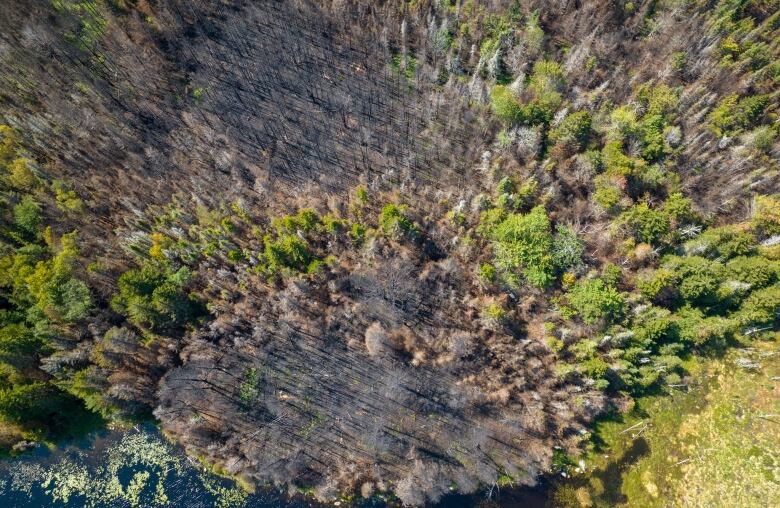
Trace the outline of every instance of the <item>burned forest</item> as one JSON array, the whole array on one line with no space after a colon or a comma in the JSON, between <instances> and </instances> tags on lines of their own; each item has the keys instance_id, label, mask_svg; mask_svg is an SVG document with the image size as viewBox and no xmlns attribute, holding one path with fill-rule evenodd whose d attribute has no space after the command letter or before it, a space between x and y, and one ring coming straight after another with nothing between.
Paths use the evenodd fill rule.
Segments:
<instances>
[{"instance_id":1,"label":"burned forest","mask_svg":"<svg viewBox=\"0 0 780 508\"><path fill-rule=\"evenodd\" d=\"M780 3L776 0L537 1L533 0L0 0L0 448L15 456L36 442L57 443L96 428L151 420L193 459L249 490L277 487L324 502L376 501L415 506L435 503L448 494L528 486L575 463L600 418L628 413L642 397L663 395L691 380L691 361L776 338L780 322L780 91Z\"/></svg>"}]
</instances>

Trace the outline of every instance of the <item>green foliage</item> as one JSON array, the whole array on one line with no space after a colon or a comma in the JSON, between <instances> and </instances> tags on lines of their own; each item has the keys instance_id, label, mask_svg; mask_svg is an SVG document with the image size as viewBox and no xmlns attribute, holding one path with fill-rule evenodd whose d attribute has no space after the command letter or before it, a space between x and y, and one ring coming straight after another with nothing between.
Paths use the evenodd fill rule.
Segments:
<instances>
[{"instance_id":1,"label":"green foliage","mask_svg":"<svg viewBox=\"0 0 780 508\"><path fill-rule=\"evenodd\" d=\"M188 290L191 277L190 271L185 266L174 271L169 264L150 260L143 263L140 268L131 269L122 274L118 280L119 293L112 298L112 307L118 312L125 315L130 322L142 329L147 329L155 333L177 333L187 324L195 322L206 313L204 305Z\"/></svg>"},{"instance_id":2,"label":"green foliage","mask_svg":"<svg viewBox=\"0 0 780 508\"><path fill-rule=\"evenodd\" d=\"M688 307L684 307L676 313L678 331L678 335L681 342L695 347L702 347L707 346L715 348L723 348L732 337L735 331L735 322L718 316L707 317L703 311L699 309Z\"/></svg>"},{"instance_id":3,"label":"green foliage","mask_svg":"<svg viewBox=\"0 0 780 508\"><path fill-rule=\"evenodd\" d=\"M762 116L766 107L769 103L769 96L761 95L749 96L741 98L736 94L732 94L723 98L708 116L711 130L718 136L728 135L732 135L742 130L753 126Z\"/></svg>"},{"instance_id":4,"label":"green foliage","mask_svg":"<svg viewBox=\"0 0 780 508\"><path fill-rule=\"evenodd\" d=\"M253 367L245 370L244 379L239 388L239 397L243 410L250 410L257 402L260 396L260 382L257 369Z\"/></svg>"},{"instance_id":5,"label":"green foliage","mask_svg":"<svg viewBox=\"0 0 780 508\"><path fill-rule=\"evenodd\" d=\"M600 278L581 280L573 286L567 294L569 303L584 322L589 325L593 325L601 321L610 322L620 321L624 312L624 297L615 287L608 285Z\"/></svg>"},{"instance_id":6,"label":"green foliage","mask_svg":"<svg viewBox=\"0 0 780 508\"><path fill-rule=\"evenodd\" d=\"M570 145L577 149L581 149L587 146L591 131L591 115L586 111L579 111L568 115L563 119L560 125L551 131L550 136L551 141Z\"/></svg>"},{"instance_id":7,"label":"green foliage","mask_svg":"<svg viewBox=\"0 0 780 508\"><path fill-rule=\"evenodd\" d=\"M741 256L730 260L726 265L726 275L729 280L734 280L748 284L754 289L762 288L771 284L777 280L780 273L780 264L777 262L772 262L760 256Z\"/></svg>"},{"instance_id":8,"label":"green foliage","mask_svg":"<svg viewBox=\"0 0 780 508\"><path fill-rule=\"evenodd\" d=\"M524 104L506 85L495 85L491 90L491 107L494 114L507 125L519 124L532 125L549 123L554 113L562 101L561 93L566 83L563 68L559 63L545 60L541 60L536 62L529 80L528 89L531 95L531 100Z\"/></svg>"},{"instance_id":9,"label":"green foliage","mask_svg":"<svg viewBox=\"0 0 780 508\"><path fill-rule=\"evenodd\" d=\"M415 237L419 235L419 227L406 214L407 209L405 205L387 204L381 210L378 220L380 227L385 234L393 238L411 237Z\"/></svg>"},{"instance_id":10,"label":"green foliage","mask_svg":"<svg viewBox=\"0 0 780 508\"><path fill-rule=\"evenodd\" d=\"M723 267L721 263L698 256L683 257L671 256L663 264L664 268L673 272L680 297L687 303L698 306L712 306L718 302L718 289L723 279Z\"/></svg>"},{"instance_id":11,"label":"green foliage","mask_svg":"<svg viewBox=\"0 0 780 508\"><path fill-rule=\"evenodd\" d=\"M350 236L353 241L358 244L362 243L365 238L366 232L366 228L359 223L356 222L352 224L350 232Z\"/></svg>"},{"instance_id":12,"label":"green foliage","mask_svg":"<svg viewBox=\"0 0 780 508\"><path fill-rule=\"evenodd\" d=\"M670 233L671 222L668 214L661 210L650 208L647 203L640 203L623 212L618 220L620 225L624 225L637 241L647 243L656 243L662 241Z\"/></svg>"},{"instance_id":13,"label":"green foliage","mask_svg":"<svg viewBox=\"0 0 780 508\"><path fill-rule=\"evenodd\" d=\"M595 203L604 211L610 213L616 212L619 208L619 206L622 196L620 189L615 186L607 175L600 175L596 177L595 182L596 188L592 196Z\"/></svg>"},{"instance_id":14,"label":"green foliage","mask_svg":"<svg viewBox=\"0 0 780 508\"><path fill-rule=\"evenodd\" d=\"M756 291L750 294L744 301L736 314L737 319L742 326L769 327L776 330L780 322L780 284L776 284Z\"/></svg>"},{"instance_id":15,"label":"green foliage","mask_svg":"<svg viewBox=\"0 0 780 508\"><path fill-rule=\"evenodd\" d=\"M505 320L506 313L503 307L499 303L492 302L485 306L482 310L482 315L483 319L490 321L494 323L499 324Z\"/></svg>"},{"instance_id":16,"label":"green foliage","mask_svg":"<svg viewBox=\"0 0 780 508\"><path fill-rule=\"evenodd\" d=\"M41 214L41 207L29 196L25 196L19 203L14 206L13 210L14 222L17 227L24 233L27 238L34 238L39 233L39 229L42 221Z\"/></svg>"},{"instance_id":17,"label":"green foliage","mask_svg":"<svg viewBox=\"0 0 780 508\"><path fill-rule=\"evenodd\" d=\"M687 56L685 52L676 52L672 54L670 64L672 69L675 73L680 74L684 72L686 68L687 62Z\"/></svg>"},{"instance_id":18,"label":"green foliage","mask_svg":"<svg viewBox=\"0 0 780 508\"><path fill-rule=\"evenodd\" d=\"M553 239L550 222L543 207L537 206L528 214L509 214L494 227L490 229L488 236L492 241L494 253L494 264L502 274L523 272L522 274L529 283L540 288L545 288L551 285L555 279L556 267L552 253Z\"/></svg>"},{"instance_id":19,"label":"green foliage","mask_svg":"<svg viewBox=\"0 0 780 508\"><path fill-rule=\"evenodd\" d=\"M766 196L756 196L754 199L754 210L751 225L761 236L771 236L780 234L780 194Z\"/></svg>"},{"instance_id":20,"label":"green foliage","mask_svg":"<svg viewBox=\"0 0 780 508\"><path fill-rule=\"evenodd\" d=\"M302 208L294 215L290 215L274 218L271 222L271 226L280 234L294 234L300 231L306 233L314 231L319 228L322 224L319 216L314 209L307 208Z\"/></svg>"},{"instance_id":21,"label":"green foliage","mask_svg":"<svg viewBox=\"0 0 780 508\"><path fill-rule=\"evenodd\" d=\"M496 117L507 125L524 122L525 118L525 113L522 105L518 99L506 85L495 85L491 90L490 96L491 102L491 108Z\"/></svg>"},{"instance_id":22,"label":"green foliage","mask_svg":"<svg viewBox=\"0 0 780 508\"><path fill-rule=\"evenodd\" d=\"M710 258L718 258L726 260L736 256L746 255L754 252L756 247L757 241L753 233L733 226L726 226L715 228L709 228L698 237L685 243L682 248L686 254L692 254L699 255Z\"/></svg>"},{"instance_id":23,"label":"green foliage","mask_svg":"<svg viewBox=\"0 0 780 508\"><path fill-rule=\"evenodd\" d=\"M264 236L264 255L266 260L268 272L272 275L281 273L286 269L301 272L306 272L309 265L316 259L309 248L308 242L304 239L300 238L297 234L287 233L283 233L274 238L270 235Z\"/></svg>"},{"instance_id":24,"label":"green foliage","mask_svg":"<svg viewBox=\"0 0 780 508\"><path fill-rule=\"evenodd\" d=\"M534 91L538 98L547 94L556 93L560 93L564 88L566 84L565 72L562 65L558 62L547 60L539 60L534 65L529 81L529 88Z\"/></svg>"},{"instance_id":25,"label":"green foliage","mask_svg":"<svg viewBox=\"0 0 780 508\"><path fill-rule=\"evenodd\" d=\"M493 265L488 263L484 263L479 266L478 272L478 276L480 280L483 284L492 284L496 279L496 271Z\"/></svg>"},{"instance_id":26,"label":"green foliage","mask_svg":"<svg viewBox=\"0 0 780 508\"><path fill-rule=\"evenodd\" d=\"M584 244L571 227L560 224L556 225L556 234L554 235L552 247L553 251L553 262L558 272L577 271L583 266L582 257L584 253Z\"/></svg>"},{"instance_id":27,"label":"green foliage","mask_svg":"<svg viewBox=\"0 0 780 508\"><path fill-rule=\"evenodd\" d=\"M610 125L607 134L608 139L614 141L621 141L633 134L637 129L638 125L636 111L634 107L627 105L616 108L610 115ZM622 142L621 147L622 150Z\"/></svg>"},{"instance_id":28,"label":"green foliage","mask_svg":"<svg viewBox=\"0 0 780 508\"><path fill-rule=\"evenodd\" d=\"M40 180L31 169L32 161L23 157L19 157L10 162L7 167L8 173L8 179L10 184L17 189L26 192L31 192L36 190L41 184Z\"/></svg>"},{"instance_id":29,"label":"green foliage","mask_svg":"<svg viewBox=\"0 0 780 508\"><path fill-rule=\"evenodd\" d=\"M8 388L0 389L0 415L4 420L27 426L42 426L58 419L59 414L67 410L67 397L61 392L51 385L43 382L32 382L28 384L21 384Z\"/></svg>"},{"instance_id":30,"label":"green foliage","mask_svg":"<svg viewBox=\"0 0 780 508\"><path fill-rule=\"evenodd\" d=\"M63 182L58 180L52 181L52 189L54 190L56 202L60 210L72 212L82 212L84 208L84 203L73 190L69 189L67 185Z\"/></svg>"}]
</instances>

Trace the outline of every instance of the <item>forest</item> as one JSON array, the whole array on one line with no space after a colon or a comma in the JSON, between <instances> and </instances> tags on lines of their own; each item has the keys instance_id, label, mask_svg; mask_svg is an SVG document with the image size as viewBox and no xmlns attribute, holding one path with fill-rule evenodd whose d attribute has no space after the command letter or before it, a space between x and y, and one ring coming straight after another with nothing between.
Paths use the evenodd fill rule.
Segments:
<instances>
[{"instance_id":1,"label":"forest","mask_svg":"<svg viewBox=\"0 0 780 508\"><path fill-rule=\"evenodd\" d=\"M228 0L5 0L0 21L0 450L10 459L41 443L53 446L110 426L152 422L191 457L250 491L273 486L323 502L427 505L449 494L535 486L541 477L566 473L593 444L593 431L618 414L628 419L648 401L674 400L675 389L694 385L701 362L759 348L775 355L780 323L780 3L776 0L667 0L542 2L534 0L293 0L285 2ZM767 507L780 492L779 450L764 450L774 461L753 501ZM613 506L615 498L584 502L566 487L556 501L559 506Z\"/></svg>"}]
</instances>

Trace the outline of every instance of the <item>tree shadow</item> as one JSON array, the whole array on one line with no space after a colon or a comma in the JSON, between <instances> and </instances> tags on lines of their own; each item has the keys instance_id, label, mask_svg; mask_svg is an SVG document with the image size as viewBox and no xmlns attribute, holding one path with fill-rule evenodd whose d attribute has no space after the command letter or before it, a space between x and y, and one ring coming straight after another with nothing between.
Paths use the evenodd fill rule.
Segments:
<instances>
[{"instance_id":1,"label":"tree shadow","mask_svg":"<svg viewBox=\"0 0 780 508\"><path fill-rule=\"evenodd\" d=\"M604 469L594 472L593 476L601 481L605 491L598 497L602 500L610 505L615 505L627 502L626 496L622 493L623 473L640 459L650 453L650 447L648 442L644 437L639 437L632 444L621 456L618 460L610 462Z\"/></svg>"}]
</instances>

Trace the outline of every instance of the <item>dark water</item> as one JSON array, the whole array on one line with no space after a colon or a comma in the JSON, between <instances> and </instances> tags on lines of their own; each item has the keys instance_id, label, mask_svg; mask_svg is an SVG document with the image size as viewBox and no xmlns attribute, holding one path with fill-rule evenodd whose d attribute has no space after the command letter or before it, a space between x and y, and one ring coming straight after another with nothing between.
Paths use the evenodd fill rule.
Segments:
<instances>
[{"instance_id":1,"label":"dark water","mask_svg":"<svg viewBox=\"0 0 780 508\"><path fill-rule=\"evenodd\" d=\"M180 508L223 508L236 507L259 508L297 508L322 506L301 496L289 496L278 490L266 490L248 495L231 482L206 472L200 464L187 458L180 449L171 445L150 425L125 431L104 431L89 439L52 450L41 447L19 457L0 461L0 507L37 508L52 506L71 508L148 508L157 507ZM503 489L477 493L470 496L454 495L446 496L436 506L443 508L470 507L480 505L510 508L540 508L547 505L548 489L543 485L534 489L512 490ZM387 505L382 499L373 499L360 505L367 507Z\"/></svg>"}]
</instances>

